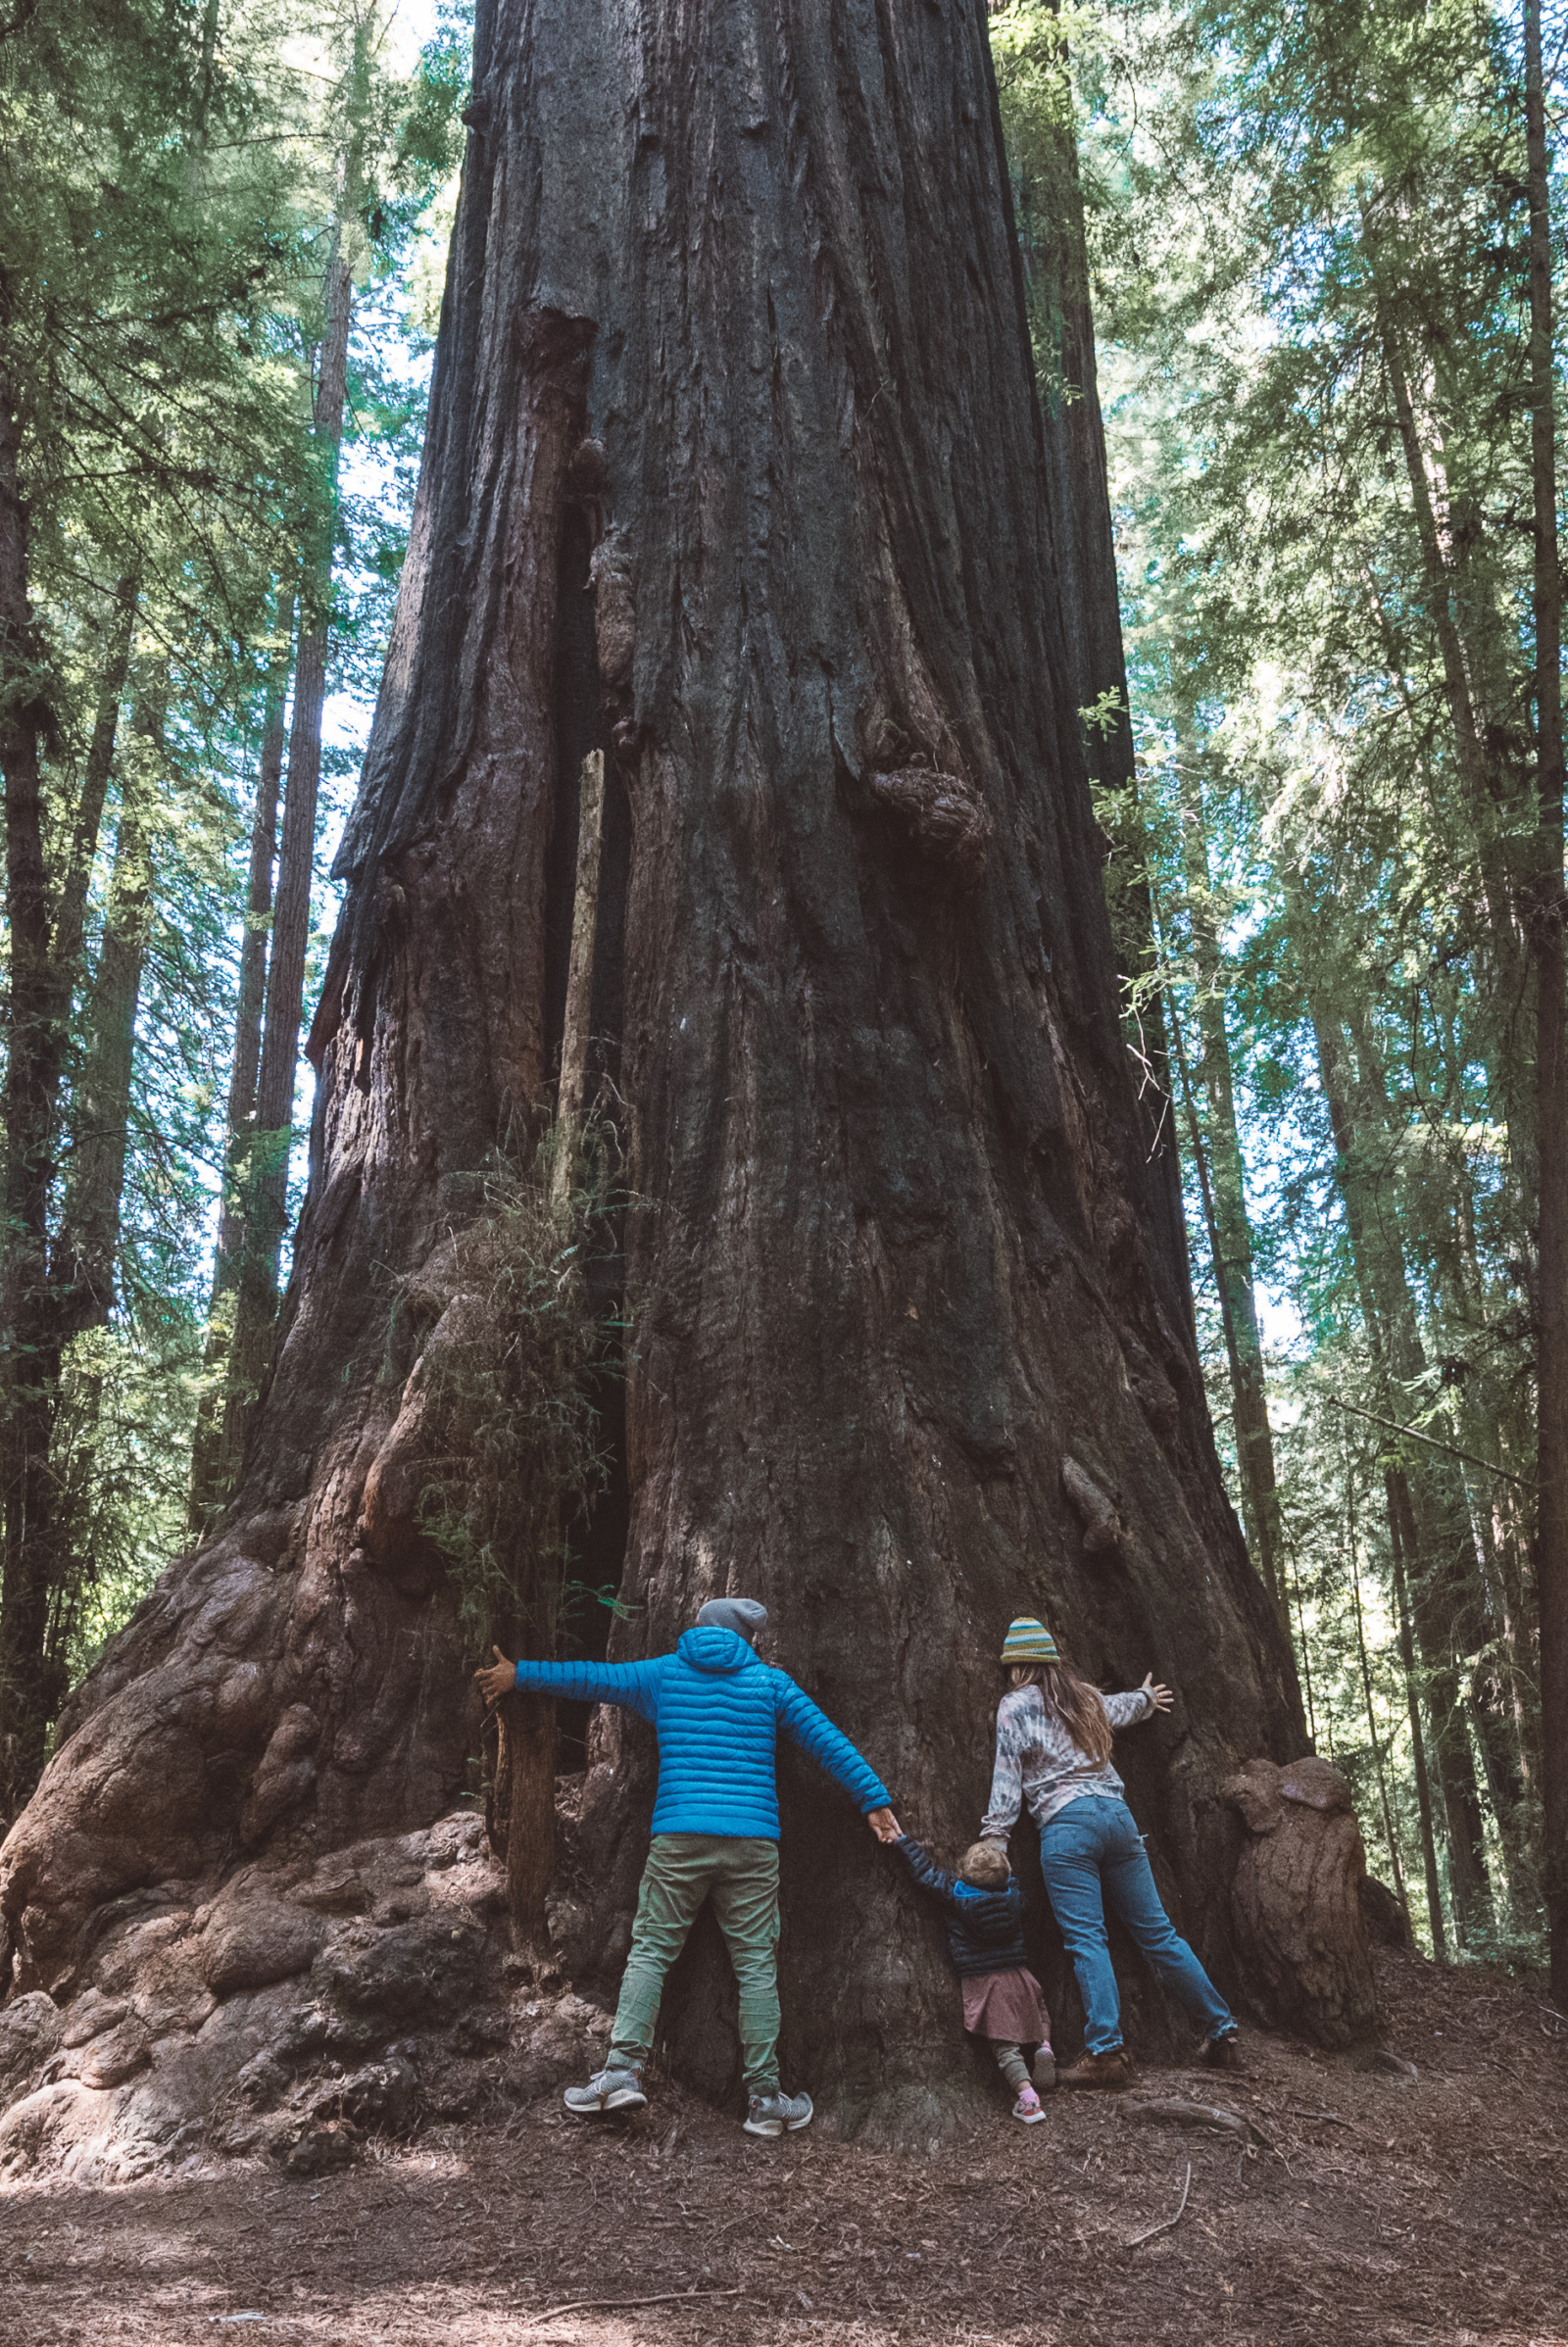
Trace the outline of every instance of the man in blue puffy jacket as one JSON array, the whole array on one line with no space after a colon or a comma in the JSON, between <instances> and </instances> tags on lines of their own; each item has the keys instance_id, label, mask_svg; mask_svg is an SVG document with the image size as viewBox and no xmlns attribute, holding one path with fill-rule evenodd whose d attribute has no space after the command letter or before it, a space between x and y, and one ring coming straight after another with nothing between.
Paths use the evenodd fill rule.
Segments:
<instances>
[{"instance_id":1,"label":"man in blue puffy jacket","mask_svg":"<svg viewBox=\"0 0 1568 2347\"><path fill-rule=\"evenodd\" d=\"M813 2114L809 2095L784 2096L776 2066L780 2016L776 1978L779 1825L775 1774L776 1741L780 1729L828 1770L853 1794L880 1841L900 1837L888 1791L859 1754L784 1671L763 1664L752 1649L767 1610L753 1599L719 1599L705 1605L672 1653L625 1665L513 1662L504 1657L475 1675L488 1703L516 1688L627 1707L653 1724L659 1738L660 1768L650 1854L641 1884L632 1937L605 2069L564 2096L568 2109L582 2116L644 2106L643 2072L652 2047L663 1981L705 1901L710 1897L737 1975L749 2132L771 2137L806 2127Z\"/></svg>"}]
</instances>

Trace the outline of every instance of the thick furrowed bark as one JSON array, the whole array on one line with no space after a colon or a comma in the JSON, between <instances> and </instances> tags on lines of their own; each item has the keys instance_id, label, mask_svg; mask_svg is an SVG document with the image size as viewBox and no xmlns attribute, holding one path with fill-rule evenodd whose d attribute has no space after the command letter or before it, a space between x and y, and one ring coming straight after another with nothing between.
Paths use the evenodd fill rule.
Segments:
<instances>
[{"instance_id":1,"label":"thick furrowed bark","mask_svg":"<svg viewBox=\"0 0 1568 2347\"><path fill-rule=\"evenodd\" d=\"M510 1912L515 1947L539 1955L547 1950L546 1899L556 1869L557 1848L555 1797L556 1705L549 1697L515 1694L503 1698L499 1727L499 1766L502 1773L506 1826L504 1853Z\"/></svg>"},{"instance_id":2,"label":"thick furrowed bark","mask_svg":"<svg viewBox=\"0 0 1568 2347\"><path fill-rule=\"evenodd\" d=\"M109 1883L204 1857L221 1818L330 1841L436 1812L473 1749L473 1700L440 1578L415 1543L357 1544L361 1496L421 1340L406 1297L496 1143L546 1096L565 996L546 965L570 894L568 781L590 748L561 691L563 535L591 529L608 787L594 977L623 973L619 1058L628 1144L627 1549L613 1652L657 1651L710 1593L745 1587L774 1609L774 1652L858 1739L924 1832L967 1839L984 1804L1001 1634L1011 1612L1042 1606L1096 1676L1174 1680L1183 1707L1126 1746L1131 1787L1188 1929L1228 1976L1224 1890L1236 1837L1217 1786L1241 1757L1300 1748L1291 1656L1224 1501L1189 1332L1184 1275L1128 1072L1058 594L1114 590L1064 574L1046 510L1042 438L1016 295L983 22L956 11L813 0L798 12L538 8L514 0L479 21L471 141L449 275L423 475L380 712L341 866L351 885L311 1044L320 1071L309 1200L242 1489L223 1540L172 1572L71 1715L76 1726L6 1851L3 1898L26 1978L45 1978ZM787 2057L849 2124L932 2133L963 2087L944 1957L853 1810L788 1754L783 1769ZM598 1715L574 1855L597 1908L608 1985L646 1840L652 1741L639 1726ZM666 2025L693 2077L723 2086L734 2042L696 1945L670 1984ZM1088 1554L1060 1480L1069 1454L1114 1501L1127 1534L1116 1554ZM117 1842L92 1804L117 1815L156 1769L155 1817ZM308 1764L268 1760L288 1708L314 1722ZM630 805L629 857L612 847L611 808ZM156 1701L195 1680L204 1701Z\"/></svg>"}]
</instances>

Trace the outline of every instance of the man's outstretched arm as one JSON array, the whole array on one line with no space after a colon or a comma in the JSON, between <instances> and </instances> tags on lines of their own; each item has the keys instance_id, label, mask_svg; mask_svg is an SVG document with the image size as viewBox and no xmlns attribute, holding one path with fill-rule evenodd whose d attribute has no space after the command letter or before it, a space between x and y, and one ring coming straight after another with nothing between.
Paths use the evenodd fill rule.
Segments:
<instances>
[{"instance_id":1,"label":"man's outstretched arm","mask_svg":"<svg viewBox=\"0 0 1568 2347\"><path fill-rule=\"evenodd\" d=\"M660 1665L659 1659L626 1664L511 1661L495 1646L496 1664L482 1668L474 1675L488 1705L514 1690L547 1692L570 1699L620 1705L652 1721L655 1712Z\"/></svg>"},{"instance_id":2,"label":"man's outstretched arm","mask_svg":"<svg viewBox=\"0 0 1568 2347\"><path fill-rule=\"evenodd\" d=\"M811 1699L783 1672L776 1673L778 1721L792 1738L843 1785L858 1804L879 1840L890 1842L898 1839L901 1832L892 1810L890 1793L859 1753Z\"/></svg>"}]
</instances>

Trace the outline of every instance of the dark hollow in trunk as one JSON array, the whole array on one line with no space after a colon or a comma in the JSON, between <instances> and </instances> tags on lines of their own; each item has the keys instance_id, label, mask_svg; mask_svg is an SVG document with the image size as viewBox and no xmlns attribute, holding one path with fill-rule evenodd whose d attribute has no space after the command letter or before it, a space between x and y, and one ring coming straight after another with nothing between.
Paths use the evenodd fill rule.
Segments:
<instances>
[{"instance_id":1,"label":"dark hollow in trunk","mask_svg":"<svg viewBox=\"0 0 1568 2347\"><path fill-rule=\"evenodd\" d=\"M3 1907L27 1984L62 1970L93 1906L137 1882L198 1876L271 1834L317 1848L437 1816L478 1746L474 1697L443 1577L415 1538L359 1539L364 1491L417 1350L400 1300L473 1194L473 1169L550 1096L573 862L570 779L597 741L611 754L595 981L626 1139L625 1545L612 1655L665 1648L710 1594L743 1589L771 1607L773 1653L855 1737L893 1787L906 1822L948 1848L974 1834L988 1783L1001 1635L1013 1612L1043 1611L1093 1676L1125 1685L1152 1666L1182 1691L1174 1714L1125 1739L1129 1787L1186 1929L1224 1981L1236 1977L1224 1917L1238 1834L1218 1787L1243 1759L1300 1747L1291 1655L1224 1498L1193 1347L1178 1225L1128 1077L1062 606L1087 597L1111 626L1113 577L1077 568L1033 388L983 12L892 0L622 12L504 0L478 17L473 109L411 550L376 727L341 865L351 884L311 1043L319 1071L308 1204L240 1495L220 1538L172 1569L74 1704L71 1734L5 1853ZM945 2124L969 2068L938 1936L843 1797L783 1755L786 2065L849 2125L921 2133ZM646 1845L655 1749L641 1724L601 1712L569 1806L583 1977L612 1980ZM733 2076L732 1993L699 1936L666 2000L671 2045L715 2091ZM598 715L557 703L580 582L580 532L592 542ZM881 776L921 777L970 809L956 856ZM1091 1550L1062 1485L1069 1455L1116 1511L1120 1541Z\"/></svg>"}]
</instances>

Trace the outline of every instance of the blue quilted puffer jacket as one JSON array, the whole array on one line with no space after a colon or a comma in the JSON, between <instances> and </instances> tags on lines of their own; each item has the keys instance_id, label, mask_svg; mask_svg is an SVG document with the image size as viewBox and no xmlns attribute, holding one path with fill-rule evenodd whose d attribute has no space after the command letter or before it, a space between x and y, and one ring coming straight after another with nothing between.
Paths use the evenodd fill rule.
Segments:
<instances>
[{"instance_id":1,"label":"blue quilted puffer jacket","mask_svg":"<svg viewBox=\"0 0 1568 2347\"><path fill-rule=\"evenodd\" d=\"M698 1626L684 1633L674 1653L623 1665L518 1662L516 1687L629 1708L653 1724L659 1738L660 1777L651 1833L779 1839L774 1752L780 1728L833 1775L853 1795L863 1813L891 1805L891 1795L852 1744L785 1672L762 1663L739 1634L720 1626Z\"/></svg>"}]
</instances>

